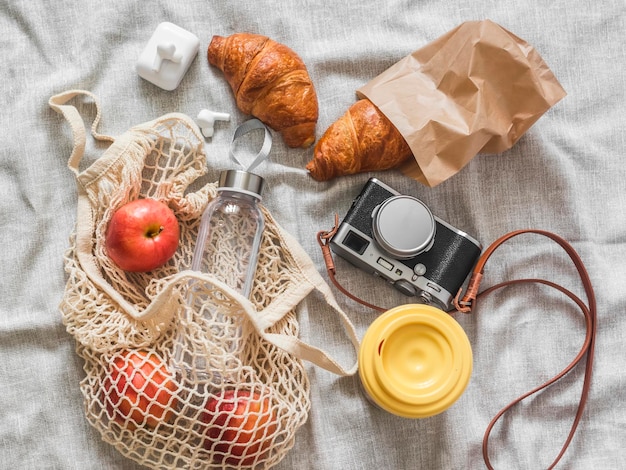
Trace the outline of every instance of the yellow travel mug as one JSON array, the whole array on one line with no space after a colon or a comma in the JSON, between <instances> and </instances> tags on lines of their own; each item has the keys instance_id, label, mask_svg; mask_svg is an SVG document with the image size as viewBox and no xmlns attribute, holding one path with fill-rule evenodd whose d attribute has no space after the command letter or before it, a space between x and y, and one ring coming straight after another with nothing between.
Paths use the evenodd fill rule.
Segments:
<instances>
[{"instance_id":1,"label":"yellow travel mug","mask_svg":"<svg viewBox=\"0 0 626 470\"><path fill-rule=\"evenodd\" d=\"M441 413L453 405L466 389L470 379L473 363L471 346L466 334L457 321L444 311L431 306L419 304L407 304L389 310L377 318L366 331L359 350L359 374L364 389L370 399L381 408L395 415L410 418L425 418Z\"/></svg>"}]
</instances>

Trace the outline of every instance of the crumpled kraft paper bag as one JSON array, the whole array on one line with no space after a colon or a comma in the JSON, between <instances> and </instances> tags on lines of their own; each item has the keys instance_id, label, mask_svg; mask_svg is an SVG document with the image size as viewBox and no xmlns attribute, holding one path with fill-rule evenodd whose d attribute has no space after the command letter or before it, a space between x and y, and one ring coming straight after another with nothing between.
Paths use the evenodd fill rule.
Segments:
<instances>
[{"instance_id":1,"label":"crumpled kraft paper bag","mask_svg":"<svg viewBox=\"0 0 626 470\"><path fill-rule=\"evenodd\" d=\"M554 75L535 49L526 42L490 20L465 22L451 31L401 60L359 89L356 95L368 98L387 116L405 138L415 157L400 165L400 169L409 176L431 187L437 185L456 173L478 153L499 153L511 148L531 125L566 94Z\"/></svg>"}]
</instances>

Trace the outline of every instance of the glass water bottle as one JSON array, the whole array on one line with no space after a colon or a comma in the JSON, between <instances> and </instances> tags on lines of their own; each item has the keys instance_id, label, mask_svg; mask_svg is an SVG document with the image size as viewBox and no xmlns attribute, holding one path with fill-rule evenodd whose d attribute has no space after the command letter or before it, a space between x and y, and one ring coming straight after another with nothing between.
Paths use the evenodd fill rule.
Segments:
<instances>
[{"instance_id":1,"label":"glass water bottle","mask_svg":"<svg viewBox=\"0 0 626 470\"><path fill-rule=\"evenodd\" d=\"M265 224L264 217L259 205L264 184L263 178L247 171L237 170L227 170L220 174L217 197L208 204L202 216L191 266L192 270L212 275L245 297L251 296L261 241ZM205 339L199 340L194 333L191 340L181 330L175 343L173 365L181 381L189 386L216 386L237 379L230 373L238 368L238 350L241 346L243 317L231 314L221 314L219 308L214 310L211 303L202 298L203 287L200 280L193 280L190 285L189 310L200 313L202 320L198 326L203 332L198 334ZM205 349L207 340L212 348L218 348L216 354L212 354L213 349Z\"/></svg>"},{"instance_id":2,"label":"glass water bottle","mask_svg":"<svg viewBox=\"0 0 626 470\"><path fill-rule=\"evenodd\" d=\"M207 206L202 217L197 241L190 269L206 273L211 273L247 298L251 294L264 225L264 217L258 204L260 200L265 180L256 174L240 170L226 170L220 176L217 197Z\"/></svg>"}]
</instances>

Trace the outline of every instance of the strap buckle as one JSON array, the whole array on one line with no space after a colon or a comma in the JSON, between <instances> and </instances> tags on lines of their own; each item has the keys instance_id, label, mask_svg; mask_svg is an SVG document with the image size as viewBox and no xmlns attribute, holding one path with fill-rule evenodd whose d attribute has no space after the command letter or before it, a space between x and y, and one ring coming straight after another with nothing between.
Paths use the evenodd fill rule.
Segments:
<instances>
[{"instance_id":1,"label":"strap buckle","mask_svg":"<svg viewBox=\"0 0 626 470\"><path fill-rule=\"evenodd\" d=\"M335 219L334 226L328 231L319 231L317 234L317 239L322 251L323 258L328 272L333 275L335 274L335 266L330 247L328 244L329 242L336 233L338 229L339 221L338 214L335 214Z\"/></svg>"},{"instance_id":2,"label":"strap buckle","mask_svg":"<svg viewBox=\"0 0 626 470\"><path fill-rule=\"evenodd\" d=\"M481 280L483 276L481 272L473 272L470 278L465 295L461 299L462 290L462 286L459 290L453 300L453 304L456 310L461 313L471 313L473 301L477 298Z\"/></svg>"}]
</instances>

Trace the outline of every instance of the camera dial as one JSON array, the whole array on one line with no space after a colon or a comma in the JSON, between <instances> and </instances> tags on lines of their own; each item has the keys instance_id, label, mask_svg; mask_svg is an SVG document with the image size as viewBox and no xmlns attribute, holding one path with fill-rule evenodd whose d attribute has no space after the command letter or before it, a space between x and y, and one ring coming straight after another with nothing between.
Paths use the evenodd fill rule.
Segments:
<instances>
[{"instance_id":1,"label":"camera dial","mask_svg":"<svg viewBox=\"0 0 626 470\"><path fill-rule=\"evenodd\" d=\"M399 195L387 199L374 210L373 214L372 229L375 240L380 247L396 259L410 259L428 250L433 246L436 227L435 218L427 206L421 201L413 197L404 195Z\"/></svg>"}]
</instances>

